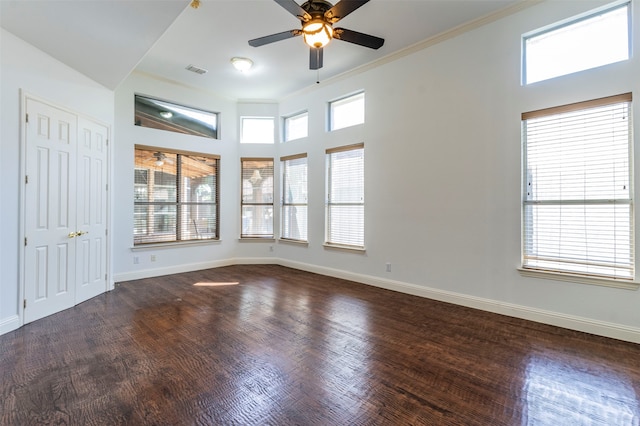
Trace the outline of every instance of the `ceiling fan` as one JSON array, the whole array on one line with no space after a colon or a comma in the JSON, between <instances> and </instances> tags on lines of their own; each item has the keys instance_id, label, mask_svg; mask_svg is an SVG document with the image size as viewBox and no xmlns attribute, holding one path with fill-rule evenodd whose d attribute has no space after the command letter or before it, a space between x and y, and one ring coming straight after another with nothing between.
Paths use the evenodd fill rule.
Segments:
<instances>
[{"instance_id":1,"label":"ceiling fan","mask_svg":"<svg viewBox=\"0 0 640 426\"><path fill-rule=\"evenodd\" d=\"M302 35L306 44L310 47L310 70L316 70L323 67L323 48L333 39L341 40L374 49L380 48L384 43L385 39L343 28L333 28L333 25L369 1L370 0L341 0L334 5L324 0L309 0L299 6L294 0L273 0L301 21L302 29L294 29L250 40L249 45L256 47Z\"/></svg>"},{"instance_id":2,"label":"ceiling fan","mask_svg":"<svg viewBox=\"0 0 640 426\"><path fill-rule=\"evenodd\" d=\"M167 157L164 153L158 151L152 154L154 162L155 165L159 167L163 166L165 163L169 164L173 164L173 160L172 159Z\"/></svg>"}]
</instances>

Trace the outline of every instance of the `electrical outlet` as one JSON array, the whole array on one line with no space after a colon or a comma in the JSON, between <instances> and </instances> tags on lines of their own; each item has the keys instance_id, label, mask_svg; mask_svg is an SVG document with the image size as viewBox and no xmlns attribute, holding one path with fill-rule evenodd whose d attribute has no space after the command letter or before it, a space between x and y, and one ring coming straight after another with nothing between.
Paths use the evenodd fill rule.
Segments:
<instances>
[{"instance_id":1,"label":"electrical outlet","mask_svg":"<svg viewBox=\"0 0 640 426\"><path fill-rule=\"evenodd\" d=\"M134 256L133 259L133 263L135 264L139 264L139 256Z\"/></svg>"},{"instance_id":2,"label":"electrical outlet","mask_svg":"<svg viewBox=\"0 0 640 426\"><path fill-rule=\"evenodd\" d=\"M151 262L155 262L156 260L156 255L154 254L153 253L150 257Z\"/></svg>"},{"instance_id":3,"label":"electrical outlet","mask_svg":"<svg viewBox=\"0 0 640 426\"><path fill-rule=\"evenodd\" d=\"M391 272L391 263L386 263L386 270L387 272Z\"/></svg>"},{"instance_id":4,"label":"electrical outlet","mask_svg":"<svg viewBox=\"0 0 640 426\"><path fill-rule=\"evenodd\" d=\"M274 252L274 246L272 245L269 246L269 251L272 252Z\"/></svg>"}]
</instances>

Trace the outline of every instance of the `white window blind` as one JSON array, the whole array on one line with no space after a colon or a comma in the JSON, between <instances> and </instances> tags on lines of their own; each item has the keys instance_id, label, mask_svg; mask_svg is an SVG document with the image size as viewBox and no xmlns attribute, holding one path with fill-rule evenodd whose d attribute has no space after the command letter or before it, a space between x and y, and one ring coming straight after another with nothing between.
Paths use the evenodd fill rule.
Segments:
<instances>
[{"instance_id":1,"label":"white window blind","mask_svg":"<svg viewBox=\"0 0 640 426\"><path fill-rule=\"evenodd\" d=\"M631 93L523 114L524 169L523 174L523 267L527 268L624 279L634 279L634 253L631 142Z\"/></svg>"},{"instance_id":2,"label":"white window blind","mask_svg":"<svg viewBox=\"0 0 640 426\"><path fill-rule=\"evenodd\" d=\"M300 155L285 157L281 158L282 172L282 215L281 238L300 241L307 241L307 175L307 154L300 154Z\"/></svg>"},{"instance_id":3,"label":"white window blind","mask_svg":"<svg viewBox=\"0 0 640 426\"><path fill-rule=\"evenodd\" d=\"M364 144L350 146L333 149L326 152L327 168L326 225L326 244L332 245L364 248Z\"/></svg>"},{"instance_id":4,"label":"white window blind","mask_svg":"<svg viewBox=\"0 0 640 426\"><path fill-rule=\"evenodd\" d=\"M241 238L273 238L273 215L274 163L273 159L263 159L241 158L242 191L241 198L242 199L241 218L242 225L241 232Z\"/></svg>"},{"instance_id":5,"label":"white window blind","mask_svg":"<svg viewBox=\"0 0 640 426\"><path fill-rule=\"evenodd\" d=\"M218 181L219 158L206 155L147 147L135 146L134 192L134 245L169 242L210 239L217 239L219 226Z\"/></svg>"}]
</instances>

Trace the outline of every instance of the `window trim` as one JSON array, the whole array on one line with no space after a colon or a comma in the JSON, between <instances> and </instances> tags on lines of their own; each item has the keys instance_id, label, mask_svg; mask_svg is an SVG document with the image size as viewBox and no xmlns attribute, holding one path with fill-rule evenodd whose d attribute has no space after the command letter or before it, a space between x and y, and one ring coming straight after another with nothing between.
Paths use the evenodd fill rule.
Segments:
<instances>
[{"instance_id":1,"label":"window trim","mask_svg":"<svg viewBox=\"0 0 640 426\"><path fill-rule=\"evenodd\" d=\"M633 259L633 275L629 278L593 274L567 271L562 271L525 266L525 230L524 207L526 203L525 192L527 177L525 171L527 164L527 148L523 145L522 163L521 170L522 175L521 190L521 227L522 233L520 266L517 268L520 274L525 277L540 278L625 289L636 290L640 287L640 282L636 282L635 257ZM521 114L521 121L538 118L565 113L584 110L632 101L632 92L620 94L526 112ZM635 254L635 242L634 211L635 198L634 189L633 144L633 134L631 132L628 152L630 173L629 180L629 200L612 200L612 203L630 204L631 208L631 252ZM584 204L595 204L590 200L584 200ZM545 203L541 199L537 204Z\"/></svg>"},{"instance_id":2,"label":"window trim","mask_svg":"<svg viewBox=\"0 0 640 426\"><path fill-rule=\"evenodd\" d=\"M132 248L137 249L141 249L155 247L163 247L180 245L210 243L220 241L220 161L220 155L210 154L192 151L138 144L134 144L134 170L136 169L135 158L135 151L139 149L152 153L155 151L183 156L193 156L209 158L216 161L215 171L216 177L215 198L213 202L215 206L215 237L200 239L177 239L181 232L178 228L179 223L176 217L176 240L142 242L136 243L134 235ZM178 200L179 192L177 190L175 206L177 215L181 205L185 205L185 202ZM176 182L179 187L180 184L179 167L176 164ZM136 202L134 198L134 211L136 204L144 205L150 202ZM203 205L208 205L212 203L203 203ZM187 205L192 204L192 202L188 202Z\"/></svg>"},{"instance_id":3,"label":"window trim","mask_svg":"<svg viewBox=\"0 0 640 426\"><path fill-rule=\"evenodd\" d=\"M281 202L280 211L281 215L280 222L280 240L296 243L308 244L308 228L307 231L307 239L297 239L282 236L285 228L283 222L285 217L284 212L284 206L303 206L307 208L307 215L308 213L308 198L306 203L285 203L285 196L284 192L286 188L285 181L285 173L286 169L283 164L284 162L303 158L307 159L307 175L308 173L308 157L307 152L293 155L280 157L281 167ZM307 179L308 181L308 174Z\"/></svg>"}]
</instances>

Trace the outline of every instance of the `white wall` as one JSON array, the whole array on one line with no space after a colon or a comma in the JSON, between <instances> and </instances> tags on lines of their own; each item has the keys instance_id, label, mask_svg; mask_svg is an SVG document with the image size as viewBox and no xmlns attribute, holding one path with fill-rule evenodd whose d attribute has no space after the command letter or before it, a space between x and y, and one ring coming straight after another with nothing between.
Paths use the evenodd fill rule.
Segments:
<instances>
[{"instance_id":1,"label":"white wall","mask_svg":"<svg viewBox=\"0 0 640 426\"><path fill-rule=\"evenodd\" d=\"M113 249L114 282L212 267L228 264L233 256L238 239L239 197L239 179L238 138L236 102L202 91L195 90L134 72L116 89L116 117L117 141L114 151L114 163L113 189L115 198L113 216L114 220ZM133 249L133 215L134 148L135 144L220 155L220 241L216 242ZM183 105L220 113L220 139L217 140L134 126L134 97L136 93L174 102ZM140 259L138 264L133 263L134 255ZM155 263L150 260L153 254L156 259Z\"/></svg>"},{"instance_id":2,"label":"white wall","mask_svg":"<svg viewBox=\"0 0 640 426\"><path fill-rule=\"evenodd\" d=\"M41 98L55 104L95 118L110 125L113 123L114 100L112 92L0 28L0 201L0 334L16 328L21 324L19 304L19 251L21 247L19 243L19 222L20 190L23 180L20 175L20 115L21 91Z\"/></svg>"},{"instance_id":3,"label":"white wall","mask_svg":"<svg viewBox=\"0 0 640 426\"><path fill-rule=\"evenodd\" d=\"M521 112L632 91L638 98L640 63L636 59L523 87L520 83L520 35L587 10L604 2L546 2L353 77L342 79L280 102L281 114L309 108L310 137L278 146L280 153L309 152L309 247L278 244L275 251L283 263L472 306L640 342L640 292L575 283L523 277L518 273L521 249L520 209L521 191L521 153L520 116ZM366 253L347 253L323 248L324 206L324 151L327 147L365 142L366 222ZM327 100L362 89L366 92L366 125L333 133L324 132ZM640 12L634 8L635 46L639 45ZM386 261L392 263L392 273L385 272ZM637 107L634 117L637 128L640 118ZM640 158L636 149L635 165L640 165Z\"/></svg>"}]
</instances>

